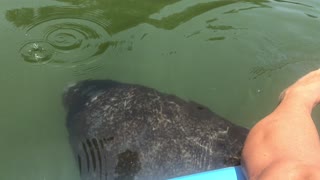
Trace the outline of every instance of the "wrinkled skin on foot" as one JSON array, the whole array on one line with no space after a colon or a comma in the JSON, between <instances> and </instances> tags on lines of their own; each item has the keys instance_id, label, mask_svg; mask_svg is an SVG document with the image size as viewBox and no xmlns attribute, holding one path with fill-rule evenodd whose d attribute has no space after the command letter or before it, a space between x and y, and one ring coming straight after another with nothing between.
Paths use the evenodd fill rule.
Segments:
<instances>
[{"instance_id":1,"label":"wrinkled skin on foot","mask_svg":"<svg viewBox=\"0 0 320 180\"><path fill-rule=\"evenodd\" d=\"M168 178L191 174L228 166L238 165L240 161L240 155L248 130L233 124L203 106L193 102L187 102L175 96L161 93L153 89L137 85L132 85L106 80L90 80L80 82L68 89L64 96L64 103L68 111L67 120L67 126L74 155L79 167L82 180L163 180Z\"/></svg>"}]
</instances>

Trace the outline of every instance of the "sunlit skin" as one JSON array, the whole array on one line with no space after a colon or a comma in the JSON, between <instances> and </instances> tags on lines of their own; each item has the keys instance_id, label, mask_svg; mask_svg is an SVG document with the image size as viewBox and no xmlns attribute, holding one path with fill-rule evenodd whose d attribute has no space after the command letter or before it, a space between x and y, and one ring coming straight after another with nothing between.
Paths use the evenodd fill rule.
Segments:
<instances>
[{"instance_id":1,"label":"sunlit skin","mask_svg":"<svg viewBox=\"0 0 320 180\"><path fill-rule=\"evenodd\" d=\"M284 91L282 100L278 107L270 114L257 123L250 131L245 143L242 155L242 163L245 172L249 180L320 180L320 150L319 135L311 115L313 108L320 103L320 69L304 76Z\"/></svg>"}]
</instances>

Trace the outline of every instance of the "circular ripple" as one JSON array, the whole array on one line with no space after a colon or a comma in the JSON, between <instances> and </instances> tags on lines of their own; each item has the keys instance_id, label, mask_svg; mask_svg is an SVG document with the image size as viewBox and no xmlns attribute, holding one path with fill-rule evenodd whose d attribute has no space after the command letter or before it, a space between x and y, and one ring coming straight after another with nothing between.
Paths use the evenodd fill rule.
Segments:
<instances>
[{"instance_id":1,"label":"circular ripple","mask_svg":"<svg viewBox=\"0 0 320 180\"><path fill-rule=\"evenodd\" d=\"M110 43L108 41L110 37L104 28L98 24L89 20L79 19L67 19L56 19L44 21L40 23L36 23L27 30L28 37L36 41L30 40L21 48L20 53L26 62L35 63L45 63L56 64L66 66L74 66L80 64L89 63L93 61L97 55L99 55L106 51Z\"/></svg>"},{"instance_id":2,"label":"circular ripple","mask_svg":"<svg viewBox=\"0 0 320 180\"><path fill-rule=\"evenodd\" d=\"M75 49L81 47L82 41L82 39L78 39L79 35L75 35L75 32L67 32L70 30L66 29L65 31L61 30L54 31L47 36L46 39L51 45L58 49L63 50L70 50ZM61 31L63 32L60 32Z\"/></svg>"},{"instance_id":3,"label":"circular ripple","mask_svg":"<svg viewBox=\"0 0 320 180\"><path fill-rule=\"evenodd\" d=\"M48 43L44 42L32 42L24 45L20 50L21 54L25 60L26 61L32 63L46 63L50 61L52 57L54 52L54 48Z\"/></svg>"}]
</instances>

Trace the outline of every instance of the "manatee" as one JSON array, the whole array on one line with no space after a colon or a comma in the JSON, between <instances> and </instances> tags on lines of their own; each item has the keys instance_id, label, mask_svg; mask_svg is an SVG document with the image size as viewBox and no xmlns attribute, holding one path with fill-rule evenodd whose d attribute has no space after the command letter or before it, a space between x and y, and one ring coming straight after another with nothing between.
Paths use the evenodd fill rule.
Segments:
<instances>
[{"instance_id":1,"label":"manatee","mask_svg":"<svg viewBox=\"0 0 320 180\"><path fill-rule=\"evenodd\" d=\"M64 104L67 110L67 128L69 135L69 139L75 158L78 164L82 180L163 180L174 177L191 174L228 166L239 165L242 147L249 129L235 125L211 111L206 107L194 102L188 102L176 96L159 92L154 89L138 85L122 83L109 80L84 80L68 88L64 95Z\"/></svg>"}]
</instances>

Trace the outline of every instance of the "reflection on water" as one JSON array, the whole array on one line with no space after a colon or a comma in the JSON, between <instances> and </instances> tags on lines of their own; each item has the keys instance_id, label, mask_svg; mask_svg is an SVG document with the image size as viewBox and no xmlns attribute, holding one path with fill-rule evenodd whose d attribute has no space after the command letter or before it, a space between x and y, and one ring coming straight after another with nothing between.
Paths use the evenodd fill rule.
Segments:
<instances>
[{"instance_id":1,"label":"reflection on water","mask_svg":"<svg viewBox=\"0 0 320 180\"><path fill-rule=\"evenodd\" d=\"M150 18L150 15L158 12L166 6L180 1L178 0L170 0L148 1L142 0L136 1L124 0L120 1L114 0L102 1L104 0L88 1L81 1L59 0L58 1L71 3L73 5L69 7L59 7L55 6L49 7L44 7L37 9L27 8L11 10L7 12L6 16L9 21L14 23L18 27L31 26L40 22L50 19L65 18L70 17L89 20L100 24L111 35L130 28L142 23L149 23L159 28L172 29L185 22L199 15L214 9L237 3L248 3L256 5L255 8L263 8L270 7L265 4L270 0L222 0L197 4L187 8L180 12L169 15L160 19L156 19ZM238 9L233 11L247 10L245 9Z\"/></svg>"},{"instance_id":2,"label":"reflection on water","mask_svg":"<svg viewBox=\"0 0 320 180\"><path fill-rule=\"evenodd\" d=\"M6 12L6 18L16 26L24 29L28 40L19 51L26 62L43 64L47 63L66 66L72 66L89 63L97 56L104 53L111 46L119 43L116 41L112 41L112 35L143 23L147 23L155 27L170 30L191 19L210 10L236 3L242 2L246 2L254 4L255 8L262 7L260 8L269 7L264 4L269 0L245 0L241 1L235 0L224 0L201 3L186 8L181 11L159 19L154 19L150 18L151 15L158 12L164 7L180 1L176 0L146 1L132 1L128 0L124 1L112 0L106 1L102 0L90 1L81 1L59 0L70 4L65 7L52 6L36 8L26 8L10 10ZM220 25L214 26L209 24L207 28L215 31L220 30L231 30L236 28L226 25ZM207 39L209 41L225 40L225 37L220 36ZM211 23L218 19L215 18L206 22ZM190 37L200 32L196 32L186 37ZM247 9L237 9L232 12L239 11ZM132 50L132 46L128 46L127 50ZM145 34L140 38L142 39L148 34Z\"/></svg>"},{"instance_id":3,"label":"reflection on water","mask_svg":"<svg viewBox=\"0 0 320 180\"><path fill-rule=\"evenodd\" d=\"M309 17L314 18L318 18L318 16L313 15L306 13L305 14Z\"/></svg>"},{"instance_id":4,"label":"reflection on water","mask_svg":"<svg viewBox=\"0 0 320 180\"><path fill-rule=\"evenodd\" d=\"M212 41L223 40L226 38L224 37L211 37L213 38L209 38L208 41Z\"/></svg>"},{"instance_id":5,"label":"reflection on water","mask_svg":"<svg viewBox=\"0 0 320 180\"><path fill-rule=\"evenodd\" d=\"M290 1L282 0L275 0L273 1L279 2L292 4L299 5L307 7L313 7L311 6L310 5L299 2Z\"/></svg>"},{"instance_id":6,"label":"reflection on water","mask_svg":"<svg viewBox=\"0 0 320 180\"><path fill-rule=\"evenodd\" d=\"M219 0L221 1L216 1L204 3L199 3L191 7L186 8L184 11L170 15L161 19L161 20L152 19L148 19L148 23L152 24L159 28L169 29L173 29L182 23L186 22L195 17L199 15L214 9L237 3L247 3L245 2L251 3L257 6L258 9L258 7L263 8L268 7L268 6L264 4L270 1L268 0Z\"/></svg>"}]
</instances>

